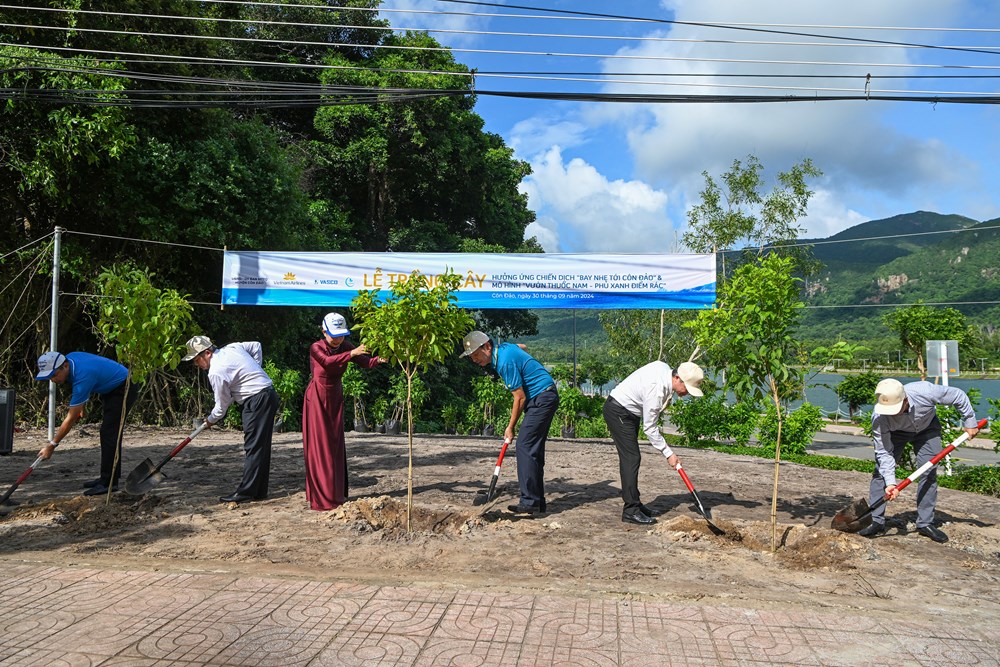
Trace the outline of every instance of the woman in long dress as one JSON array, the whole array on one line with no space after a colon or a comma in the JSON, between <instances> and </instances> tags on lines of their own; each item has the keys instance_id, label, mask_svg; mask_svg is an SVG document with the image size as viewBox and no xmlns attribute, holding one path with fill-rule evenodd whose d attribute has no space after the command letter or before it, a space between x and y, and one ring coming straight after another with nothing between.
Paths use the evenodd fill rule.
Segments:
<instances>
[{"instance_id":1,"label":"woman in long dress","mask_svg":"<svg viewBox=\"0 0 1000 667\"><path fill-rule=\"evenodd\" d=\"M373 368L384 360L368 355L364 345L354 346L347 338L349 331L344 317L337 313L330 313L324 317L322 326L323 338L312 344L309 351L311 378L304 395L302 429L306 476L306 496L312 509L322 511L334 509L346 501L348 490L348 480L344 428L344 403L342 377L350 361L364 368Z\"/></svg>"}]
</instances>

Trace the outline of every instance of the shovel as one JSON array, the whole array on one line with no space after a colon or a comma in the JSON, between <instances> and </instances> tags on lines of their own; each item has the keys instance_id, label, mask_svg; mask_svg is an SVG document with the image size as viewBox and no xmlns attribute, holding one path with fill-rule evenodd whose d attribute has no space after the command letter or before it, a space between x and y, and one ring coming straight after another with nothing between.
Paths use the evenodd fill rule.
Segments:
<instances>
[{"instance_id":1,"label":"shovel","mask_svg":"<svg viewBox=\"0 0 1000 667\"><path fill-rule=\"evenodd\" d=\"M493 500L496 486L499 476L503 459L511 440L505 439L501 448L488 489L484 494L480 491L472 504L475 506L486 504Z\"/></svg>"},{"instance_id":2,"label":"shovel","mask_svg":"<svg viewBox=\"0 0 1000 667\"><path fill-rule=\"evenodd\" d=\"M158 464L154 466L151 460L147 458L128 475L125 484L125 491L131 495L143 495L161 483L165 476L159 471L166 463L176 455L208 425L203 421L192 433L179 444Z\"/></svg>"},{"instance_id":3,"label":"shovel","mask_svg":"<svg viewBox=\"0 0 1000 667\"><path fill-rule=\"evenodd\" d=\"M711 517L710 510L705 508L700 500L690 479L678 461L675 468L679 473L685 485L691 494L700 513L705 519L711 531L716 535L723 535L726 533L712 522Z\"/></svg>"},{"instance_id":4,"label":"shovel","mask_svg":"<svg viewBox=\"0 0 1000 667\"><path fill-rule=\"evenodd\" d=\"M883 497L870 506L865 498L856 500L852 505L837 513L832 522L832 528L842 531L853 533L868 527L872 522L871 513L886 503L887 499ZM968 433L963 432L946 447L929 461L922 465L896 486L896 490L901 490L919 478L967 440L969 439ZM981 430L986 427L988 420L982 419L977 423L977 428Z\"/></svg>"},{"instance_id":5,"label":"shovel","mask_svg":"<svg viewBox=\"0 0 1000 667\"><path fill-rule=\"evenodd\" d=\"M19 486L33 471L39 463L43 460L40 455L17 479L0 498L0 506L4 505L9 499L12 494Z\"/></svg>"}]
</instances>

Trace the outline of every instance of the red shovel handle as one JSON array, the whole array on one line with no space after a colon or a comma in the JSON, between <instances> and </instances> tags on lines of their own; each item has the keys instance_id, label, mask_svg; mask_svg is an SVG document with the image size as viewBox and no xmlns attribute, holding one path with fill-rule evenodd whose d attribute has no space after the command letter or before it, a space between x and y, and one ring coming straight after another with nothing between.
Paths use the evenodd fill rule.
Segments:
<instances>
[{"instance_id":1,"label":"red shovel handle","mask_svg":"<svg viewBox=\"0 0 1000 667\"><path fill-rule=\"evenodd\" d=\"M689 492L694 493L695 490L691 481L679 462L678 462L675 468L679 473L683 481Z\"/></svg>"},{"instance_id":2,"label":"red shovel handle","mask_svg":"<svg viewBox=\"0 0 1000 667\"><path fill-rule=\"evenodd\" d=\"M900 491L916 480L931 468L936 465L949 454L970 438L968 434L964 432L943 449L929 461L921 466L905 479L896 486L897 491ZM982 419L977 423L977 427L980 431L988 425L988 419Z\"/></svg>"}]
</instances>

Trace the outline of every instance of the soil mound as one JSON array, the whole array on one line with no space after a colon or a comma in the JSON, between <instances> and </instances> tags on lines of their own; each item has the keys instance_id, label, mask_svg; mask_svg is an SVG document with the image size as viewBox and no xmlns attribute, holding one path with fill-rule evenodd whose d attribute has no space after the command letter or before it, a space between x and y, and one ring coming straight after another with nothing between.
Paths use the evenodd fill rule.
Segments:
<instances>
[{"instance_id":1,"label":"soil mound","mask_svg":"<svg viewBox=\"0 0 1000 667\"><path fill-rule=\"evenodd\" d=\"M436 510L414 505L410 514L408 527L406 502L394 499L384 495L372 498L364 498L347 502L332 512L331 520L348 524L352 529L360 533L381 532L383 537L397 538L412 533L447 535L456 535L469 530L470 515L457 512Z\"/></svg>"}]
</instances>

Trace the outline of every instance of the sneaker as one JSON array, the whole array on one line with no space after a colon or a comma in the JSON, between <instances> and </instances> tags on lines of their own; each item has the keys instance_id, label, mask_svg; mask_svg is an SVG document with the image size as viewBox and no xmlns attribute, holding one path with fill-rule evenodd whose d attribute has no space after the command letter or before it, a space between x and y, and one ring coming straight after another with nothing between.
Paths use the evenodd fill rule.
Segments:
<instances>
[{"instance_id":1,"label":"sneaker","mask_svg":"<svg viewBox=\"0 0 1000 667\"><path fill-rule=\"evenodd\" d=\"M916 531L926 537L938 543L944 543L949 540L948 536L942 531L931 525L920 527Z\"/></svg>"},{"instance_id":2,"label":"sneaker","mask_svg":"<svg viewBox=\"0 0 1000 667\"><path fill-rule=\"evenodd\" d=\"M858 531L858 535L868 538L872 538L879 535L886 533L887 529L885 523L873 523L862 530Z\"/></svg>"}]
</instances>

